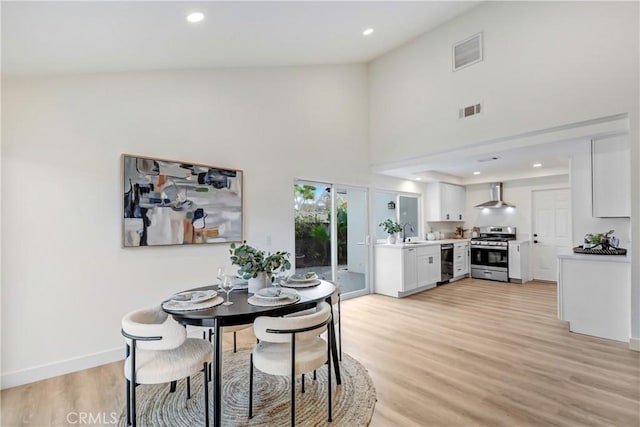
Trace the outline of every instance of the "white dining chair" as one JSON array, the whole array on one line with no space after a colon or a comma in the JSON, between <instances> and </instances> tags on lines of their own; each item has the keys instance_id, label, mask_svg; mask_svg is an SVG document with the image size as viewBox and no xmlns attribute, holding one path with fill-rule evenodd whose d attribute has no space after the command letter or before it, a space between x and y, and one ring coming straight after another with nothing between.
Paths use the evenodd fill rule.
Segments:
<instances>
[{"instance_id":1,"label":"white dining chair","mask_svg":"<svg viewBox=\"0 0 640 427\"><path fill-rule=\"evenodd\" d=\"M296 375L302 374L302 390L304 394L304 374L320 368L326 363L328 367L327 382L328 398L328 421L332 422L331 389L331 354L330 340L324 341L319 335L326 330L331 320L331 306L324 302L320 302L313 313L294 317L258 317L254 322L254 332L259 341L250 356L249 407L249 418L253 418L253 367L267 374L282 376L290 375L291 385L291 425L295 426L295 383Z\"/></svg>"},{"instance_id":2,"label":"white dining chair","mask_svg":"<svg viewBox=\"0 0 640 427\"><path fill-rule=\"evenodd\" d=\"M341 292L338 284L334 282L329 282L336 286L336 289L331 296L331 304L334 329L336 336L336 348L338 351L340 361L342 361L342 336L340 319L341 321ZM286 315L285 317L295 317L311 313L316 309L310 309ZM326 339L326 332L321 336ZM315 378L315 371L314 373L314 380Z\"/></svg>"},{"instance_id":3,"label":"white dining chair","mask_svg":"<svg viewBox=\"0 0 640 427\"><path fill-rule=\"evenodd\" d=\"M190 399L190 376L202 371L203 375L205 410L205 426L209 425L207 374L207 364L212 358L212 347L209 342L198 338L186 338L186 328L179 324L159 307L155 307L130 312L122 318L122 334L125 338L126 346L126 358L124 366L124 373L126 380L127 410L127 426L136 426L136 386L140 384L151 384L170 383L183 378L187 378L187 399Z\"/></svg>"}]
</instances>

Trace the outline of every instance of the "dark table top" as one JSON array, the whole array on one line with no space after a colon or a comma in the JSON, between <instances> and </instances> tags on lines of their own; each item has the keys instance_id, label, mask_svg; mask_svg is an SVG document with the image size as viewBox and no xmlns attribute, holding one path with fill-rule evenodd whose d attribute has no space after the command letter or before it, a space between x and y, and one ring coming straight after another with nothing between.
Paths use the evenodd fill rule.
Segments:
<instances>
[{"instance_id":1,"label":"dark table top","mask_svg":"<svg viewBox=\"0 0 640 427\"><path fill-rule=\"evenodd\" d=\"M337 289L332 283L321 280L319 285L310 288L296 289L302 298L296 303L283 306L269 307L263 307L250 305L247 300L250 295L246 290L235 290L230 293L230 299L234 304L228 306L220 305L207 309L187 311L175 311L162 309L173 316L179 323L198 326L213 327L215 319L219 321L221 326L231 326L252 323L256 317L263 316L277 317L314 307L318 302L326 300ZM217 286L206 286L198 288L190 289L188 291L217 289ZM226 298L226 292L219 292L219 296Z\"/></svg>"}]
</instances>

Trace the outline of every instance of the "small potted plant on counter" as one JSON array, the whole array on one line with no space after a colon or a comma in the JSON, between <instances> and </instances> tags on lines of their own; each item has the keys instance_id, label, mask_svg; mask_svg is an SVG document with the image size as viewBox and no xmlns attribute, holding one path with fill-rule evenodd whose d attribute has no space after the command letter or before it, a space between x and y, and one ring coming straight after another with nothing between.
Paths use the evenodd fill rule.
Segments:
<instances>
[{"instance_id":1,"label":"small potted plant on counter","mask_svg":"<svg viewBox=\"0 0 640 427\"><path fill-rule=\"evenodd\" d=\"M390 219L387 219L378 225L383 228L386 233L388 234L387 241L388 244L395 244L397 239L396 234L402 231L402 226L397 222Z\"/></svg>"},{"instance_id":2,"label":"small potted plant on counter","mask_svg":"<svg viewBox=\"0 0 640 427\"><path fill-rule=\"evenodd\" d=\"M463 228L462 226L458 226L456 227L455 236L457 238L464 238L464 233L469 230Z\"/></svg>"},{"instance_id":3,"label":"small potted plant on counter","mask_svg":"<svg viewBox=\"0 0 640 427\"><path fill-rule=\"evenodd\" d=\"M239 266L238 275L249 281L249 293L255 293L260 289L268 286L269 282L273 280L273 274L278 271L285 271L290 269L291 265L288 252L278 251L273 254L257 249L251 246L247 245L245 240L241 245L237 246L233 243L229 246L231 264Z\"/></svg>"}]
</instances>

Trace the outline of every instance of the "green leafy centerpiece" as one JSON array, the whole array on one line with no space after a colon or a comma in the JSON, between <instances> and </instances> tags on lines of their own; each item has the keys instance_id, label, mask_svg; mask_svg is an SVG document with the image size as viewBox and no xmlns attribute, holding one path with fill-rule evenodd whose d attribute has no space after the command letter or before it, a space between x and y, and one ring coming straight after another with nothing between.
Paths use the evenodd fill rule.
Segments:
<instances>
[{"instance_id":1,"label":"green leafy centerpiece","mask_svg":"<svg viewBox=\"0 0 640 427\"><path fill-rule=\"evenodd\" d=\"M289 270L291 266L289 259L290 254L288 252L278 251L272 254L255 248L249 245L245 241L241 245L231 244L229 250L231 263L239 267L237 272L239 276L249 281L249 292L254 293L261 288L265 287L273 280L273 276L276 272Z\"/></svg>"},{"instance_id":2,"label":"green leafy centerpiece","mask_svg":"<svg viewBox=\"0 0 640 427\"><path fill-rule=\"evenodd\" d=\"M387 243L390 244L395 244L397 238L396 234L402 231L402 226L397 222L390 219L387 219L378 225L384 229L384 231L388 234Z\"/></svg>"}]
</instances>

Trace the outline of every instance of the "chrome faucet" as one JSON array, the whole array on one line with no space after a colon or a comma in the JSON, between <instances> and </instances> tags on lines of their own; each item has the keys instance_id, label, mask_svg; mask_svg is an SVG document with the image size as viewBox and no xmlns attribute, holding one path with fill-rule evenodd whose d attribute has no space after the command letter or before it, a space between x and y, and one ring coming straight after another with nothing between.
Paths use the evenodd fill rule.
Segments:
<instances>
[{"instance_id":1,"label":"chrome faucet","mask_svg":"<svg viewBox=\"0 0 640 427\"><path fill-rule=\"evenodd\" d=\"M405 223L403 226L403 233L402 242L405 243L406 241L406 226L408 225L410 228L411 232L414 232L414 228L413 228L412 224L408 223Z\"/></svg>"}]
</instances>

